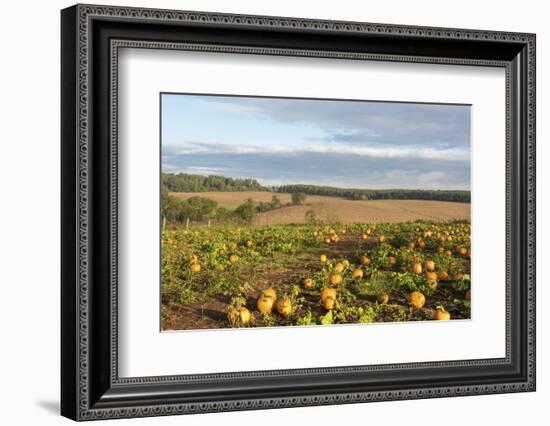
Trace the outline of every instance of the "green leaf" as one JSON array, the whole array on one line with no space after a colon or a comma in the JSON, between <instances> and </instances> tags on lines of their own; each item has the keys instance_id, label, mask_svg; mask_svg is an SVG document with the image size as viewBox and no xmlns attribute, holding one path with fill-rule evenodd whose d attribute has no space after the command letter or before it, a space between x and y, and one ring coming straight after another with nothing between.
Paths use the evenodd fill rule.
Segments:
<instances>
[{"instance_id":1,"label":"green leaf","mask_svg":"<svg viewBox=\"0 0 550 426\"><path fill-rule=\"evenodd\" d=\"M333 316L332 311L328 311L325 315L321 317L321 324L324 325L328 325L333 324Z\"/></svg>"}]
</instances>

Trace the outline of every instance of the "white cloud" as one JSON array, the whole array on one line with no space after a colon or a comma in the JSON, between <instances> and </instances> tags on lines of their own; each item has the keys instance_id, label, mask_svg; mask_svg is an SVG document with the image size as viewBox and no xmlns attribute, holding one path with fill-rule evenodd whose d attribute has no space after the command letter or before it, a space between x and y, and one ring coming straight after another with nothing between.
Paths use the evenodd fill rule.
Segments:
<instances>
[{"instance_id":1,"label":"white cloud","mask_svg":"<svg viewBox=\"0 0 550 426\"><path fill-rule=\"evenodd\" d=\"M218 98L204 98L200 100L201 103L206 104L219 112L226 113L240 114L248 116L252 115L254 116L258 116L262 114L262 110L254 105L245 105L242 103L235 103L212 100ZM226 98L230 100L234 98Z\"/></svg>"},{"instance_id":2,"label":"white cloud","mask_svg":"<svg viewBox=\"0 0 550 426\"><path fill-rule=\"evenodd\" d=\"M179 168L177 165L163 161L162 164L162 168L164 172L174 172L178 170Z\"/></svg>"},{"instance_id":3,"label":"white cloud","mask_svg":"<svg viewBox=\"0 0 550 426\"><path fill-rule=\"evenodd\" d=\"M447 145L466 146L470 145L470 107L466 105L407 103L358 101L299 100L287 98L269 98L220 96L200 98L203 105L219 114L232 114L244 120L252 120L260 118L289 125L299 123L323 130L329 135L343 136L344 139L355 134L371 134L390 144L407 144L407 140L419 144L430 144L437 140Z\"/></svg>"},{"instance_id":4,"label":"white cloud","mask_svg":"<svg viewBox=\"0 0 550 426\"><path fill-rule=\"evenodd\" d=\"M173 148L172 152L177 155L202 154L260 154L289 155L305 153L334 154L342 154L380 158L402 158L450 161L470 161L470 151L458 148L431 148L412 146L380 146L376 144L372 146L356 146L345 144L318 144L308 145L298 148L285 146L263 145L243 145L202 142L188 142Z\"/></svg>"},{"instance_id":5,"label":"white cloud","mask_svg":"<svg viewBox=\"0 0 550 426\"><path fill-rule=\"evenodd\" d=\"M200 166L202 167L193 166L189 166L185 169L189 172L192 173L202 174L200 175L217 174L222 172L226 169L225 168L219 167L208 167Z\"/></svg>"},{"instance_id":6,"label":"white cloud","mask_svg":"<svg viewBox=\"0 0 550 426\"><path fill-rule=\"evenodd\" d=\"M357 147L345 145L336 145L328 146L309 147L304 150L308 152L325 153L348 154L381 158L418 158L436 160L469 160L470 156L468 151L457 149L439 149L429 148L407 147L371 147L365 146Z\"/></svg>"}]
</instances>

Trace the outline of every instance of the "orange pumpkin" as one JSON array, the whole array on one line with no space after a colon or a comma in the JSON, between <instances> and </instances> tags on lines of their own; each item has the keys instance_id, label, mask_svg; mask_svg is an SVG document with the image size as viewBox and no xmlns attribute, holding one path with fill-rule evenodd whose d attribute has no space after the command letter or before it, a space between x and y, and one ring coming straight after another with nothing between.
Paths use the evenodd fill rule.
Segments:
<instances>
[{"instance_id":1,"label":"orange pumpkin","mask_svg":"<svg viewBox=\"0 0 550 426\"><path fill-rule=\"evenodd\" d=\"M366 265L370 264L371 261L367 256L363 255L365 256L361 256L360 261L361 264Z\"/></svg>"},{"instance_id":2,"label":"orange pumpkin","mask_svg":"<svg viewBox=\"0 0 550 426\"><path fill-rule=\"evenodd\" d=\"M434 317L435 320L450 320L451 318L451 314L442 307L438 307L435 312Z\"/></svg>"},{"instance_id":3,"label":"orange pumpkin","mask_svg":"<svg viewBox=\"0 0 550 426\"><path fill-rule=\"evenodd\" d=\"M412 306L417 309L421 309L424 305L426 301L424 294L418 291L414 291L410 293L408 298L411 305Z\"/></svg>"},{"instance_id":4,"label":"orange pumpkin","mask_svg":"<svg viewBox=\"0 0 550 426\"><path fill-rule=\"evenodd\" d=\"M363 278L363 272L359 267L352 272L352 277L355 279L359 279Z\"/></svg>"},{"instance_id":5,"label":"orange pumpkin","mask_svg":"<svg viewBox=\"0 0 550 426\"><path fill-rule=\"evenodd\" d=\"M257 305L257 310L263 314L271 313L272 312L275 301L276 300L264 294L263 294L258 298Z\"/></svg>"},{"instance_id":6,"label":"orange pumpkin","mask_svg":"<svg viewBox=\"0 0 550 426\"><path fill-rule=\"evenodd\" d=\"M328 297L323 301L323 305L326 310L332 310L334 307L335 303L335 299L331 298L332 297Z\"/></svg>"},{"instance_id":7,"label":"orange pumpkin","mask_svg":"<svg viewBox=\"0 0 550 426\"><path fill-rule=\"evenodd\" d=\"M249 310L245 307L239 307L238 310L239 318L242 325L247 325L250 321L251 315Z\"/></svg>"},{"instance_id":8,"label":"orange pumpkin","mask_svg":"<svg viewBox=\"0 0 550 426\"><path fill-rule=\"evenodd\" d=\"M333 288L325 287L321 292L320 298L323 303L327 298L335 299L337 294L335 289Z\"/></svg>"},{"instance_id":9,"label":"orange pumpkin","mask_svg":"<svg viewBox=\"0 0 550 426\"><path fill-rule=\"evenodd\" d=\"M427 271L426 274L426 280L429 281L437 281L437 274L433 271Z\"/></svg>"},{"instance_id":10,"label":"orange pumpkin","mask_svg":"<svg viewBox=\"0 0 550 426\"><path fill-rule=\"evenodd\" d=\"M335 286L339 285L342 281L342 277L341 274L337 273L331 275L330 280L331 284Z\"/></svg>"},{"instance_id":11,"label":"orange pumpkin","mask_svg":"<svg viewBox=\"0 0 550 426\"><path fill-rule=\"evenodd\" d=\"M435 262L432 260L427 260L424 265L427 271L434 271L435 269Z\"/></svg>"},{"instance_id":12,"label":"orange pumpkin","mask_svg":"<svg viewBox=\"0 0 550 426\"><path fill-rule=\"evenodd\" d=\"M262 294L275 300L277 299L277 295L275 290L272 288L268 288L264 290L263 289Z\"/></svg>"},{"instance_id":13,"label":"orange pumpkin","mask_svg":"<svg viewBox=\"0 0 550 426\"><path fill-rule=\"evenodd\" d=\"M282 297L276 301L275 306L278 313L283 316L289 316L292 311L292 305L291 300L287 297Z\"/></svg>"},{"instance_id":14,"label":"orange pumpkin","mask_svg":"<svg viewBox=\"0 0 550 426\"><path fill-rule=\"evenodd\" d=\"M389 294L385 292L383 292L378 295L377 299L380 304L387 304L389 301Z\"/></svg>"}]
</instances>

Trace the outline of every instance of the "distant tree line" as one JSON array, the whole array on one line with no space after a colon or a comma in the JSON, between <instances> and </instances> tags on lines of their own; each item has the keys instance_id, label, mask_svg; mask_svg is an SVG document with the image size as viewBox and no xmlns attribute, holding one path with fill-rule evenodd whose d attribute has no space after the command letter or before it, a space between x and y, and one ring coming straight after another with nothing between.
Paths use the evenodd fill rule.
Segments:
<instances>
[{"instance_id":1,"label":"distant tree line","mask_svg":"<svg viewBox=\"0 0 550 426\"><path fill-rule=\"evenodd\" d=\"M215 175L206 176L182 173L175 174L162 173L162 186L169 192L227 192L250 191L266 191L288 193L292 194L292 204L297 205L304 204L305 195L314 195L338 197L354 200L371 200L394 199L429 200L463 202L470 203L471 191L461 190L421 190L399 189L358 189L311 185L297 184L268 187L264 187L256 179L232 178ZM266 211L281 207L279 199L273 199L270 203L262 202L256 207L259 212Z\"/></svg>"},{"instance_id":2,"label":"distant tree line","mask_svg":"<svg viewBox=\"0 0 550 426\"><path fill-rule=\"evenodd\" d=\"M204 176L192 174L180 173L176 174L162 173L162 184L169 192L196 192L251 191L268 191L259 182L253 179L232 178L214 175Z\"/></svg>"},{"instance_id":3,"label":"distant tree line","mask_svg":"<svg viewBox=\"0 0 550 426\"><path fill-rule=\"evenodd\" d=\"M398 199L405 200L409 199L416 200L436 200L441 201L464 202L469 203L471 195L470 191L462 190L419 190L397 189L379 189L381 190L343 188L324 186L296 184L297 185L285 185L275 188L279 192L297 194L299 193L311 195L340 197L352 200L367 200Z\"/></svg>"}]
</instances>

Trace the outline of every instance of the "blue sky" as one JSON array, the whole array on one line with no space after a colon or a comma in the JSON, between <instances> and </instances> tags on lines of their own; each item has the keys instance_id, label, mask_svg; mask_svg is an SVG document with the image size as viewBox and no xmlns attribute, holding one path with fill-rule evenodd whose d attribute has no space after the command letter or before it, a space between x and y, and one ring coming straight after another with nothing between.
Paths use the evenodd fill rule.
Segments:
<instances>
[{"instance_id":1,"label":"blue sky","mask_svg":"<svg viewBox=\"0 0 550 426\"><path fill-rule=\"evenodd\" d=\"M276 185L298 183L360 188L470 189L470 106L379 102L218 96L175 94L162 94L162 171L253 178L265 185Z\"/></svg>"}]
</instances>

